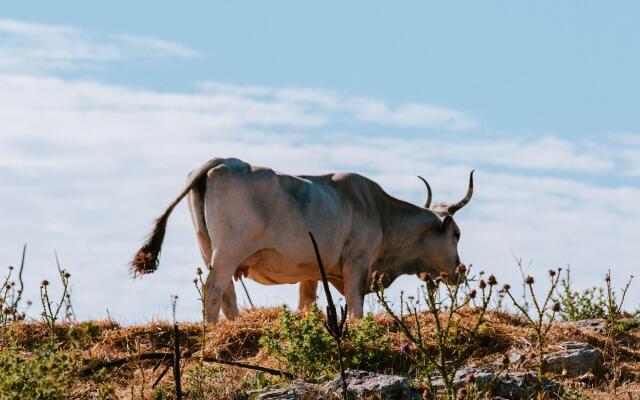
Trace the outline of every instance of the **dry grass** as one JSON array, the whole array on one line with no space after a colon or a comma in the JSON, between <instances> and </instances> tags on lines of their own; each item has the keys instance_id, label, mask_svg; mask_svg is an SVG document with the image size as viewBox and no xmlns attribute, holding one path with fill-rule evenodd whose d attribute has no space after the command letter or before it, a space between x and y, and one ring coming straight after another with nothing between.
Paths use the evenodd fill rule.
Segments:
<instances>
[{"instance_id":1,"label":"dry grass","mask_svg":"<svg viewBox=\"0 0 640 400\"><path fill-rule=\"evenodd\" d=\"M145 325L122 327L111 321L91 321L73 325L57 324L55 333L59 347L77 350L84 358L96 363L147 352L167 351L171 341L171 324L163 322L153 322ZM265 327L274 326L279 312L279 308L261 308L243 311L240 318L234 321L223 321L207 329L207 355L275 368L285 368L259 347L259 340ZM504 355L516 352L532 358L535 350L535 335L519 318L507 313L493 311L488 314L488 322L482 329L478 345L468 364L481 366L499 359ZM73 390L77 398L99 398L99 392L109 385L114 388L118 398L140 398L142 387L146 398L153 398L151 386L163 368L154 369L157 362L152 360L129 364L78 380ZM615 392L604 382L591 383L591 387L576 382L567 384L581 387L593 398L640 398L640 329L632 327L620 335L620 352L623 364L623 383ZM247 389L255 379L256 372L229 366L213 365L207 376L207 384L219 394L219 398L233 398L234 394ZM550 333L548 350L556 350L561 341L585 341L606 352L606 339L603 334L583 330L567 324L555 324ZM383 326L386 334L390 339L389 352L397 356L392 358L393 362L384 369L388 372L407 372L406 357L400 348L405 338L397 331L390 317L382 314L374 316L376 323ZM39 323L14 323L9 327L14 334L16 343L27 352L45 341L47 333L46 325ZM181 348L199 350L200 324L180 324L180 330L184 335ZM199 360L196 354L182 366L185 375L199 364ZM429 315L421 314L424 330L428 331L433 325ZM160 385L171 385L172 379L170 372L165 375ZM470 309L463 311L463 315L475 312ZM274 383L280 378L273 378Z\"/></svg>"}]
</instances>

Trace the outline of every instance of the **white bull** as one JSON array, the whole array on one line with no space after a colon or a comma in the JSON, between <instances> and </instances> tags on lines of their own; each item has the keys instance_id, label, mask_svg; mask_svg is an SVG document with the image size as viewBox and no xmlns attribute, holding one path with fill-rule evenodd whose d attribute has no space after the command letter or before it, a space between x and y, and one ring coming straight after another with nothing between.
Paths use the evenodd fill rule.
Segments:
<instances>
[{"instance_id":1,"label":"white bull","mask_svg":"<svg viewBox=\"0 0 640 400\"><path fill-rule=\"evenodd\" d=\"M470 200L473 190L473 174L470 179L468 194L459 202L442 208L443 212L437 212L390 197L378 184L360 175L349 173L339 173L316 176L294 176L278 173L270 169L251 165L237 159L216 159L209 161L189 175L186 187L157 220L149 239L137 253L131 264L134 275L150 273L156 269L168 218L174 207L189 193L189 204L203 259L211 267L206 282L206 322L217 322L221 305L227 318L235 318L238 314L232 278L243 275L263 284L300 283L300 306L306 306L314 301L319 274L308 231L314 234L321 252L329 281L345 296L350 311L354 317L362 317L364 296L369 292L370 276L373 271L384 272L390 284L398 275L428 272L447 272L452 277L459 262L457 247L460 231L451 216Z\"/></svg>"}]
</instances>

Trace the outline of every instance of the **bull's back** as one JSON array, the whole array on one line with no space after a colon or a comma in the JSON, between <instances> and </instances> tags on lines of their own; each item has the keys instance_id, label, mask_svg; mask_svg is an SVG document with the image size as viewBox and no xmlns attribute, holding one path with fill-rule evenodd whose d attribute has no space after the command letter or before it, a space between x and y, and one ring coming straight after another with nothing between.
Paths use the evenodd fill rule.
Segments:
<instances>
[{"instance_id":1,"label":"bull's back","mask_svg":"<svg viewBox=\"0 0 640 400\"><path fill-rule=\"evenodd\" d=\"M209 172L205 200L207 212L206 219L214 249L219 246L242 248L246 256L243 261L250 269L249 276L256 278L258 273L269 280L255 279L264 283L278 283L293 282L298 279L318 276L314 253L307 232L312 232L318 241L324 260L330 270L339 268L340 251L349 232L351 209L339 191L331 185L331 175L315 177L299 177L276 173L271 169L253 166L235 161L230 163L224 162Z\"/></svg>"}]
</instances>

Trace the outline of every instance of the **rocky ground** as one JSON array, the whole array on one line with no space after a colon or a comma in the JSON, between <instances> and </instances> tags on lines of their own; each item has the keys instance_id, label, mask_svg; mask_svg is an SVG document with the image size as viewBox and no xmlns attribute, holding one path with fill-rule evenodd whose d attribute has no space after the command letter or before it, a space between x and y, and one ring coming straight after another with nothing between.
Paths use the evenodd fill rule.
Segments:
<instances>
[{"instance_id":1,"label":"rocky ground","mask_svg":"<svg viewBox=\"0 0 640 400\"><path fill-rule=\"evenodd\" d=\"M171 350L172 332L170 324L160 322L137 326L122 327L111 321L56 326L56 345L61 350L72 352L83 359L82 374L77 374L69 390L70 398L172 398L173 376L160 359L143 359L142 354L167 352ZM545 355L548 398L640 399L640 321L628 320L623 322L613 350L604 333L604 323L598 320L553 324ZM531 398L536 380L534 333L518 318L508 313L492 312L472 355L456 376L455 383L457 387L483 391L483 397L519 399ZM200 365L198 344L202 333L200 324L179 324L183 336L181 343L184 359L182 366L183 388L201 385L202 398L239 399L255 398L259 399L338 398L340 383L338 379L329 377L313 383L259 373L240 367L207 362L206 372L193 373ZM347 379L350 392L360 398L418 399L423 397L425 386L416 376L411 364L413 350L403 347L404 339L387 315L379 315L374 318L389 338L388 351L394 355L389 363L373 371L348 370ZM224 321L207 329L206 356L282 370L288 367L270 355L258 342L266 327L275 325L279 310L275 308L245 310L237 321ZM20 323L11 326L14 347L27 355L47 338L43 324ZM424 330L430 329L428 319L425 315ZM103 369L91 369L97 365L108 365ZM439 385L437 376L433 376L435 387ZM121 359L130 359L125 363L117 363Z\"/></svg>"}]
</instances>

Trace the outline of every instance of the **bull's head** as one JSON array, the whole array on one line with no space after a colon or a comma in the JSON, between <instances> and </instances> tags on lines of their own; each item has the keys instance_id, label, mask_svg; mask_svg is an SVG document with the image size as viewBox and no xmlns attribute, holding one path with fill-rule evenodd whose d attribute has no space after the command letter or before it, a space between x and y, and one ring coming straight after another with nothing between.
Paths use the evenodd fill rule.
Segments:
<instances>
[{"instance_id":1,"label":"bull's head","mask_svg":"<svg viewBox=\"0 0 640 400\"><path fill-rule=\"evenodd\" d=\"M431 209L432 195L431 188L425 178L419 177L425 184L427 188L427 197L423 207L431 211L440 218L441 223L438 231L435 235L431 235L430 239L427 243L427 250L429 254L430 262L435 272L446 272L449 278L450 283L459 282L461 277L456 276L456 268L460 263L460 259L458 253L458 243L460 239L460 230L453 218L454 214L462 208L470 201L473 194L473 175L474 171L471 171L467 193L463 199L455 203L437 203ZM426 273L421 273L417 275L423 280Z\"/></svg>"}]
</instances>

